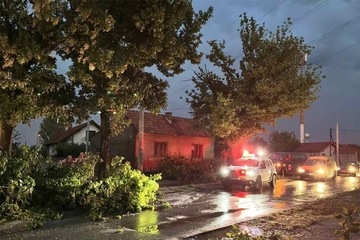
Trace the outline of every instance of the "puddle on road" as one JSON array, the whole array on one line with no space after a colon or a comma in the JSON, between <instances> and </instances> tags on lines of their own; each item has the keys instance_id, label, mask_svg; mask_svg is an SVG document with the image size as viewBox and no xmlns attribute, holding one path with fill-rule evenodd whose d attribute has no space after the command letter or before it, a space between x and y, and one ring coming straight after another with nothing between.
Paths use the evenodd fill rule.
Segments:
<instances>
[{"instance_id":1,"label":"puddle on road","mask_svg":"<svg viewBox=\"0 0 360 240\"><path fill-rule=\"evenodd\" d=\"M134 229L140 232L153 233L158 233L158 221L159 223L158 216L158 212L154 211L147 211L137 215L137 217L135 223Z\"/></svg>"}]
</instances>

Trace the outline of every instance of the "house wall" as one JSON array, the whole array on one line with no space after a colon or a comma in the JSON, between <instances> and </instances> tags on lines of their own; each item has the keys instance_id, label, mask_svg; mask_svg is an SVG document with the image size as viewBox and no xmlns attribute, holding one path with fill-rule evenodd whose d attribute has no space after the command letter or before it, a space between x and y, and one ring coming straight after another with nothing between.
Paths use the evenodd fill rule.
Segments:
<instances>
[{"instance_id":1,"label":"house wall","mask_svg":"<svg viewBox=\"0 0 360 240\"><path fill-rule=\"evenodd\" d=\"M330 145L326 147L326 148L319 152L301 152L307 155L306 156L308 159L311 156L335 156L336 147L333 146L332 145L330 149Z\"/></svg>"},{"instance_id":2,"label":"house wall","mask_svg":"<svg viewBox=\"0 0 360 240\"><path fill-rule=\"evenodd\" d=\"M124 132L121 134L115 137L110 137L110 157L111 159L115 157L115 156L119 156L124 157L126 161L130 162L131 166L135 168L135 164L137 159L135 157L135 150L136 152L135 143L136 139L135 141L136 136L134 128L132 126L128 126L130 127L125 128ZM100 135L98 132L97 134L93 136L90 140L90 151L95 154L99 154L100 148Z\"/></svg>"},{"instance_id":3,"label":"house wall","mask_svg":"<svg viewBox=\"0 0 360 240\"><path fill-rule=\"evenodd\" d=\"M204 138L183 136L165 135L158 134L152 133L145 133L144 136L143 162L144 166L144 171L151 171L155 170L156 166L156 160L154 157L155 146L154 142L167 142L167 149L169 154L174 154L177 156L186 158L190 159L192 155L193 144L198 144L203 146L203 159L214 159L214 140L211 138ZM134 152L137 159L138 152L136 151ZM137 150L138 145L138 141L136 141L136 148Z\"/></svg>"},{"instance_id":4,"label":"house wall","mask_svg":"<svg viewBox=\"0 0 360 240\"><path fill-rule=\"evenodd\" d=\"M155 149L154 142L167 142L168 153L185 158L191 158L192 148L192 144L198 144L203 146L203 155L204 159L214 159L214 143L212 138L202 138L181 136L165 135L150 133L145 133L144 135L143 158L144 172L154 171L156 167L156 160L154 157L154 153ZM110 158L117 156L121 156L125 157L125 160L131 163L132 167L137 168L138 145L137 136L133 127L131 126L125 129L123 133L116 137L110 137ZM93 153L98 154L100 147L100 136L98 132L90 141L90 148Z\"/></svg>"},{"instance_id":5,"label":"house wall","mask_svg":"<svg viewBox=\"0 0 360 240\"><path fill-rule=\"evenodd\" d=\"M83 128L78 132L73 135L73 141L71 142L79 144L84 143L86 143L86 134L87 128L85 128L87 127ZM97 127L91 124L89 124L89 131L93 131L97 132L100 130Z\"/></svg>"},{"instance_id":6,"label":"house wall","mask_svg":"<svg viewBox=\"0 0 360 240\"><path fill-rule=\"evenodd\" d=\"M86 143L86 133L87 129L85 126L84 128L74 134L73 133L72 139L70 142L79 144L84 143ZM57 144L51 144L53 145L48 145L48 154L51 155L51 156L56 154L56 148ZM93 131L98 132L99 130L95 125L91 124L89 124L89 131ZM64 141L63 142L69 141L68 139Z\"/></svg>"}]
</instances>

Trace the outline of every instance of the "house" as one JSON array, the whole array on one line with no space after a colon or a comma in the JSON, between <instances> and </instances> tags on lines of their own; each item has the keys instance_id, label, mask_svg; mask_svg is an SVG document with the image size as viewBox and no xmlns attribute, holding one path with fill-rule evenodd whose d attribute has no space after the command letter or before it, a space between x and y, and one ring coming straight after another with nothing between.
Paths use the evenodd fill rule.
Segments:
<instances>
[{"instance_id":1,"label":"house","mask_svg":"<svg viewBox=\"0 0 360 240\"><path fill-rule=\"evenodd\" d=\"M64 142L68 142L80 144L82 143L86 143L87 122L86 122L79 125L67 128L67 129L53 136L48 142L44 144L48 149L48 155L52 155L56 154L55 147L56 149L57 144ZM100 130L100 126L94 121L92 120L90 121L89 122L89 139L94 135Z\"/></svg>"},{"instance_id":2,"label":"house","mask_svg":"<svg viewBox=\"0 0 360 240\"><path fill-rule=\"evenodd\" d=\"M307 157L319 155L322 156L329 156L334 155L334 154L336 150L336 145L332 143L328 142L313 142L309 143L301 143L301 145L292 152L296 152L305 153Z\"/></svg>"},{"instance_id":3,"label":"house","mask_svg":"<svg viewBox=\"0 0 360 240\"><path fill-rule=\"evenodd\" d=\"M158 115L145 112L144 117L143 157L143 172L150 172L156 170L157 160L167 154L173 154L179 157L195 160L202 159L214 159L214 141L209 132L205 129L195 128L193 119L172 116L172 112L166 112L165 115ZM126 160L130 162L133 167L136 167L138 152L139 115L139 111L128 110L126 117L131 123L120 135L110 138L110 158L117 156L123 156ZM91 145L91 150L96 153L100 150L100 135L96 134L90 139Z\"/></svg>"},{"instance_id":4,"label":"house","mask_svg":"<svg viewBox=\"0 0 360 240\"><path fill-rule=\"evenodd\" d=\"M341 163L354 163L359 161L359 150L356 148L346 145L342 145L340 146L339 147L339 158Z\"/></svg>"}]
</instances>

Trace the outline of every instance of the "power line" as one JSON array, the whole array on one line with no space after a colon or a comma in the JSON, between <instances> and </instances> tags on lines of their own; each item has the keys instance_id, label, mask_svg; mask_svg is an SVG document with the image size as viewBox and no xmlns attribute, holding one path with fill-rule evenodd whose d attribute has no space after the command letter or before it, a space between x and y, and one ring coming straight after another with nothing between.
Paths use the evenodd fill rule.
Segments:
<instances>
[{"instance_id":1,"label":"power line","mask_svg":"<svg viewBox=\"0 0 360 240\"><path fill-rule=\"evenodd\" d=\"M213 37L215 38L221 33L224 31L233 24L239 20L237 19L234 20L224 28L217 34ZM245 12L248 13L256 7L265 0L262 0L260 1L247 11Z\"/></svg>"},{"instance_id":2,"label":"power line","mask_svg":"<svg viewBox=\"0 0 360 240\"><path fill-rule=\"evenodd\" d=\"M285 0L283 1L279 4L274 7L274 8L269 11L264 15L255 21L258 21L269 14L270 13L277 9L279 7L287 1L288 0ZM238 34L234 35L233 37L226 41L224 42L226 43L230 41L238 35ZM243 53L241 54L234 58L236 59L242 55L243 55ZM212 72L216 72L220 67L217 68L217 69ZM190 81L192 80L188 80L186 81ZM256 7L259 3L255 6ZM188 87L190 85L189 83ZM254 8L250 9L251 10Z\"/></svg>"},{"instance_id":3,"label":"power line","mask_svg":"<svg viewBox=\"0 0 360 240\"><path fill-rule=\"evenodd\" d=\"M342 25L336 28L321 36L320 37L313 40L307 43L307 45L311 45L322 40L327 37L334 34L335 33L343 29L344 28L349 26L360 20L360 16L357 17Z\"/></svg>"},{"instance_id":4,"label":"power line","mask_svg":"<svg viewBox=\"0 0 360 240\"><path fill-rule=\"evenodd\" d=\"M360 16L357 17L342 25L315 39L306 44L309 45L316 43L341 30L346 27L351 25L360 20ZM326 0L301 16L294 21L293 25L308 17L309 16L320 9L333 1L333 0L330 1ZM360 42L349 47L334 53L324 58L319 60L312 64L315 64L331 57L347 50L360 44ZM287 1L288 0L285 0L279 4L257 20L257 21L264 17ZM240 54L234 58L235 60L243 55L245 53ZM236 35L231 38L225 42L228 42L238 35L237 33ZM221 68L219 67L212 71L215 72ZM189 80L183 80L184 82L191 81L191 79L187 79ZM190 86L190 84L185 87L185 88L189 86Z\"/></svg>"},{"instance_id":5,"label":"power line","mask_svg":"<svg viewBox=\"0 0 360 240\"><path fill-rule=\"evenodd\" d=\"M167 109L170 110L175 111L176 110L185 109L183 108L189 104L187 103L179 107L171 109Z\"/></svg>"},{"instance_id":6,"label":"power line","mask_svg":"<svg viewBox=\"0 0 360 240\"><path fill-rule=\"evenodd\" d=\"M335 0L328 1L330 0L325 0L325 1L321 3L304 14L293 21L293 25L297 23L311 15L319 10L323 7L334 1Z\"/></svg>"},{"instance_id":7,"label":"power line","mask_svg":"<svg viewBox=\"0 0 360 240\"><path fill-rule=\"evenodd\" d=\"M360 42L355 44L354 44L346 48L334 53L319 60L313 63L314 64L316 64L324 60L332 57L343 52L356 46L360 44Z\"/></svg>"},{"instance_id":8,"label":"power line","mask_svg":"<svg viewBox=\"0 0 360 240\"><path fill-rule=\"evenodd\" d=\"M293 22L292 25L293 26L297 23L304 19L308 17L312 14L319 10L325 6L335 0L328 1L330 0L327 0L323 2L310 10L302 15ZM258 19L257 21L258 21L262 18L267 15L272 11L274 10L285 2L286 0L279 4L263 16ZM240 54L234 58L235 60L240 57L243 56L243 53ZM238 35L239 34L236 34L227 41L225 42L228 42L234 38L234 37ZM216 72L221 67L217 67L213 72Z\"/></svg>"},{"instance_id":9,"label":"power line","mask_svg":"<svg viewBox=\"0 0 360 240\"><path fill-rule=\"evenodd\" d=\"M255 21L258 21L269 14L270 13L277 9L277 8L287 1L288 0L285 0L279 4L272 9L264 15Z\"/></svg>"},{"instance_id":10,"label":"power line","mask_svg":"<svg viewBox=\"0 0 360 240\"><path fill-rule=\"evenodd\" d=\"M288 0L285 0L279 4L265 14L255 21L258 21L269 14L270 13L279 7ZM227 43L233 39L237 36L238 36L238 33L237 33L229 39L224 42Z\"/></svg>"},{"instance_id":11,"label":"power line","mask_svg":"<svg viewBox=\"0 0 360 240\"><path fill-rule=\"evenodd\" d=\"M216 37L226 29L236 22L237 21L239 20L237 19L236 19L233 21L224 28L217 34L216 34L214 38ZM248 13L256 7L265 0L262 0L260 1L248 10L245 12ZM188 79L184 80L181 81L185 82L192 81L190 80L192 79ZM185 72L190 69L192 68L190 67L189 67L183 72ZM187 77L183 75L185 78Z\"/></svg>"},{"instance_id":12,"label":"power line","mask_svg":"<svg viewBox=\"0 0 360 240\"><path fill-rule=\"evenodd\" d=\"M360 130L343 130L339 129L338 131L345 132L360 132Z\"/></svg>"}]
</instances>

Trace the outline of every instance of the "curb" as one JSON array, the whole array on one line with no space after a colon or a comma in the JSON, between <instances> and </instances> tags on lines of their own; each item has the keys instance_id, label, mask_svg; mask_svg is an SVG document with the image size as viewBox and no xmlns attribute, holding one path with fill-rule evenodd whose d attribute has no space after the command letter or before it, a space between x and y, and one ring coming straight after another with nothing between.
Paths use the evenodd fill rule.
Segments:
<instances>
[{"instance_id":1,"label":"curb","mask_svg":"<svg viewBox=\"0 0 360 240\"><path fill-rule=\"evenodd\" d=\"M172 190L183 189L187 189L191 188L196 189L200 187L207 186L220 185L222 181L218 180L214 182L205 183L201 183L183 182L179 182L169 183L163 184L159 183L159 190Z\"/></svg>"}]
</instances>

